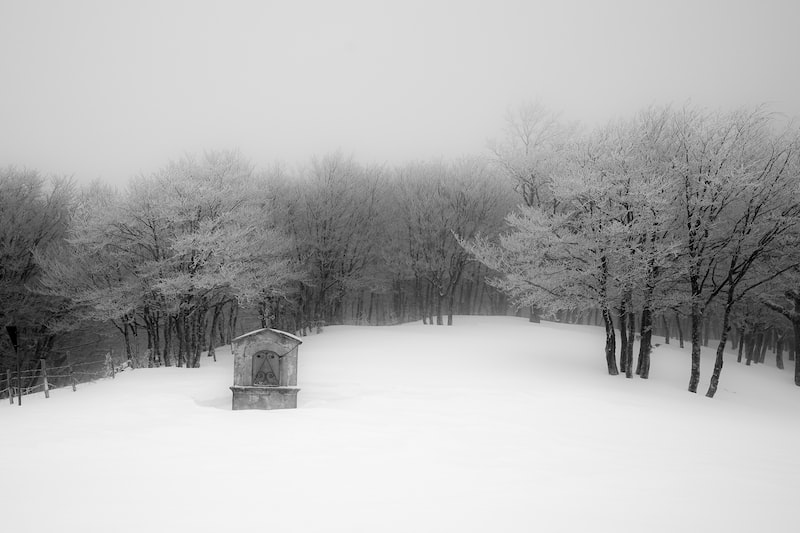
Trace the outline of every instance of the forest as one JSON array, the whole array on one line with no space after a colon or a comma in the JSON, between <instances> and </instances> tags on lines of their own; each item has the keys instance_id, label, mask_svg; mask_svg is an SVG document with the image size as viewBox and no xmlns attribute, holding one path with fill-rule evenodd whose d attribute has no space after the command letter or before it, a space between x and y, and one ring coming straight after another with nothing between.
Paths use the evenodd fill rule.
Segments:
<instances>
[{"instance_id":1,"label":"forest","mask_svg":"<svg viewBox=\"0 0 800 533\"><path fill-rule=\"evenodd\" d=\"M59 356L58 344L69 334L107 324L117 332L127 359L141 366L200 366L202 354L232 340L241 315L257 316L261 325L303 334L334 324L392 324L420 320L435 327L453 323L454 315L518 313L535 322L543 319L603 326L606 342L597 349L610 374L648 378L654 333L687 345L688 391L698 391L701 347L716 343L716 363L705 394L713 398L722 374L724 348L729 345L743 364L763 363L769 349L782 370L784 353L794 364L794 383L800 387L800 250L800 133L795 124L763 107L716 111L695 107L650 107L634 116L591 128L570 122L536 102L510 109L503 134L487 143L487 153L453 160L417 161L391 165L366 165L340 153L327 154L291 170L282 164L258 170L238 151L210 151L177 159L150 174L134 176L120 189L100 181L78 186L71 178L43 176L34 169L0 168L0 316L5 330L0 337L0 369L35 370L42 360Z\"/></svg>"}]
</instances>

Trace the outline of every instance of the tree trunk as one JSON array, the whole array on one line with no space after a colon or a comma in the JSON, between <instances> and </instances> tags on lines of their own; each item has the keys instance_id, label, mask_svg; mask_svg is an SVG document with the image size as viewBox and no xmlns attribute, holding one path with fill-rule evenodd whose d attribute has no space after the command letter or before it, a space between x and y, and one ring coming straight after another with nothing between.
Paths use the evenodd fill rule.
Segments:
<instances>
[{"instance_id":1,"label":"tree trunk","mask_svg":"<svg viewBox=\"0 0 800 533\"><path fill-rule=\"evenodd\" d=\"M186 329L188 336L187 364L186 365L187 368L196 368L200 341L199 340L199 316L194 316L187 320L187 325Z\"/></svg>"},{"instance_id":2,"label":"tree trunk","mask_svg":"<svg viewBox=\"0 0 800 533\"><path fill-rule=\"evenodd\" d=\"M227 323L225 320L224 305L220 307L221 319L217 325L217 333L219 340L219 345L223 345L227 344L227 339L225 331L226 329L223 324ZM234 305L231 301L230 306Z\"/></svg>"},{"instance_id":3,"label":"tree trunk","mask_svg":"<svg viewBox=\"0 0 800 533\"><path fill-rule=\"evenodd\" d=\"M268 319L269 312L268 303L263 300L258 303L258 311L260 322L261 328L266 328L269 326Z\"/></svg>"},{"instance_id":4,"label":"tree trunk","mask_svg":"<svg viewBox=\"0 0 800 533\"><path fill-rule=\"evenodd\" d=\"M618 318L620 334L620 372L627 375L628 371L627 349L628 345L627 309L624 299L620 304L618 311Z\"/></svg>"},{"instance_id":5,"label":"tree trunk","mask_svg":"<svg viewBox=\"0 0 800 533\"><path fill-rule=\"evenodd\" d=\"M164 359L163 352L161 346L161 330L160 326L161 318L161 313L157 311L154 314L153 321L154 319L154 336L155 362L160 366L164 364Z\"/></svg>"},{"instance_id":6,"label":"tree trunk","mask_svg":"<svg viewBox=\"0 0 800 533\"><path fill-rule=\"evenodd\" d=\"M215 344L216 346L215 338L216 330L218 326L221 309L223 304L216 304L213 309L214 309L209 337L208 353L208 357L212 357L216 363Z\"/></svg>"},{"instance_id":7,"label":"tree trunk","mask_svg":"<svg viewBox=\"0 0 800 533\"><path fill-rule=\"evenodd\" d=\"M637 366L637 374L643 379L649 379L650 357L652 348L651 344L652 338L652 313L649 307L645 307L642 312L641 319L640 342L640 347Z\"/></svg>"},{"instance_id":8,"label":"tree trunk","mask_svg":"<svg viewBox=\"0 0 800 533\"><path fill-rule=\"evenodd\" d=\"M761 363L761 354L765 336L763 330L759 330L756 336L755 344L751 358L752 361L756 364Z\"/></svg>"},{"instance_id":9,"label":"tree trunk","mask_svg":"<svg viewBox=\"0 0 800 533\"><path fill-rule=\"evenodd\" d=\"M747 366L751 365L753 358L754 350L755 352L756 337L752 330L749 330L746 336L746 346L745 350L746 354L746 364Z\"/></svg>"},{"instance_id":10,"label":"tree trunk","mask_svg":"<svg viewBox=\"0 0 800 533\"><path fill-rule=\"evenodd\" d=\"M691 352L691 366L690 379L688 389L689 392L696 393L699 384L700 376L701 348L701 339L703 319L703 315L699 302L693 301L691 305L691 341L692 345Z\"/></svg>"},{"instance_id":11,"label":"tree trunk","mask_svg":"<svg viewBox=\"0 0 800 533\"><path fill-rule=\"evenodd\" d=\"M202 351L206 350L207 340L207 311L204 306L202 309L198 310L194 325L195 339L195 343L192 364L192 368L199 368Z\"/></svg>"},{"instance_id":12,"label":"tree trunk","mask_svg":"<svg viewBox=\"0 0 800 533\"><path fill-rule=\"evenodd\" d=\"M607 367L609 375L618 375L619 373L617 366L615 354L616 352L616 343L615 330L612 317L611 312L607 307L603 307L602 312L606 335L605 354L606 355Z\"/></svg>"},{"instance_id":13,"label":"tree trunk","mask_svg":"<svg viewBox=\"0 0 800 533\"><path fill-rule=\"evenodd\" d=\"M447 326L453 326L454 302L454 298L455 288L451 287L448 298L448 309Z\"/></svg>"},{"instance_id":14,"label":"tree trunk","mask_svg":"<svg viewBox=\"0 0 800 533\"><path fill-rule=\"evenodd\" d=\"M475 315L474 304L474 291L476 283L471 278L467 278L464 283L462 293L462 304L463 308L462 312L471 315Z\"/></svg>"},{"instance_id":15,"label":"tree trunk","mask_svg":"<svg viewBox=\"0 0 800 533\"><path fill-rule=\"evenodd\" d=\"M728 331L730 326L730 316L733 306L733 287L731 287L727 294L727 298L723 316L722 329L716 352L716 356L715 363L706 396L710 398L713 398L717 390L724 361L724 350L727 340Z\"/></svg>"},{"instance_id":16,"label":"tree trunk","mask_svg":"<svg viewBox=\"0 0 800 533\"><path fill-rule=\"evenodd\" d=\"M374 307L375 293L374 291L370 291L369 303L367 317L367 323L371 325L373 320L373 311Z\"/></svg>"},{"instance_id":17,"label":"tree trunk","mask_svg":"<svg viewBox=\"0 0 800 533\"><path fill-rule=\"evenodd\" d=\"M785 367L784 368L783 354L784 338L782 335L778 335L776 339L776 367L782 371Z\"/></svg>"},{"instance_id":18,"label":"tree trunk","mask_svg":"<svg viewBox=\"0 0 800 533\"><path fill-rule=\"evenodd\" d=\"M744 349L745 341L745 328L740 326L738 337L739 337L737 358L737 362L741 364Z\"/></svg>"},{"instance_id":19,"label":"tree trunk","mask_svg":"<svg viewBox=\"0 0 800 533\"><path fill-rule=\"evenodd\" d=\"M422 290L422 304L423 324L429 325L433 323L430 320L430 299L431 295L430 284L426 284Z\"/></svg>"},{"instance_id":20,"label":"tree trunk","mask_svg":"<svg viewBox=\"0 0 800 533\"><path fill-rule=\"evenodd\" d=\"M420 286L420 282L419 278L415 276L414 285L414 302L418 318L422 319L423 324L427 324L427 318L424 311L425 308L424 303L424 296Z\"/></svg>"},{"instance_id":21,"label":"tree trunk","mask_svg":"<svg viewBox=\"0 0 800 533\"><path fill-rule=\"evenodd\" d=\"M125 318L122 325L126 356L127 360L133 362L133 356L130 335L130 326Z\"/></svg>"},{"instance_id":22,"label":"tree trunk","mask_svg":"<svg viewBox=\"0 0 800 533\"><path fill-rule=\"evenodd\" d=\"M481 314L483 309L486 287L486 283L483 281L481 281L478 286L476 293L476 305L475 303L476 314Z\"/></svg>"},{"instance_id":23,"label":"tree trunk","mask_svg":"<svg viewBox=\"0 0 800 533\"><path fill-rule=\"evenodd\" d=\"M154 366L154 344L153 323L149 311L146 307L143 311L143 319L145 323L146 332L147 336L147 364L150 369Z\"/></svg>"},{"instance_id":24,"label":"tree trunk","mask_svg":"<svg viewBox=\"0 0 800 533\"><path fill-rule=\"evenodd\" d=\"M433 302L434 296L434 292L433 285L429 283L427 301L426 308L427 306L428 322L429 325L434 325L434 306Z\"/></svg>"},{"instance_id":25,"label":"tree trunk","mask_svg":"<svg viewBox=\"0 0 800 533\"><path fill-rule=\"evenodd\" d=\"M186 348L185 343L186 338L184 332L184 318L182 313L177 315L176 315L174 319L176 336L178 341L176 365L177 367L181 367L184 365Z\"/></svg>"},{"instance_id":26,"label":"tree trunk","mask_svg":"<svg viewBox=\"0 0 800 533\"><path fill-rule=\"evenodd\" d=\"M795 365L794 382L796 386L800 386L800 313L795 313L792 321L793 325L794 341Z\"/></svg>"},{"instance_id":27,"label":"tree trunk","mask_svg":"<svg viewBox=\"0 0 800 533\"><path fill-rule=\"evenodd\" d=\"M183 326L182 330L184 335L184 353L183 355L184 367L189 368L191 367L191 355L193 350L192 323L188 317L185 316L182 318Z\"/></svg>"},{"instance_id":28,"label":"tree trunk","mask_svg":"<svg viewBox=\"0 0 800 533\"><path fill-rule=\"evenodd\" d=\"M406 302L405 292L401 283L395 280L394 285L394 295L395 293L394 305L396 321L401 324L406 322L405 317L405 300Z\"/></svg>"},{"instance_id":29,"label":"tree trunk","mask_svg":"<svg viewBox=\"0 0 800 533\"><path fill-rule=\"evenodd\" d=\"M436 289L436 325L444 325L443 316L443 302L444 298L439 289Z\"/></svg>"},{"instance_id":30,"label":"tree trunk","mask_svg":"<svg viewBox=\"0 0 800 533\"><path fill-rule=\"evenodd\" d=\"M670 331L668 319L666 315L665 314L662 318L664 330L664 341L666 345L670 344Z\"/></svg>"},{"instance_id":31,"label":"tree trunk","mask_svg":"<svg viewBox=\"0 0 800 533\"><path fill-rule=\"evenodd\" d=\"M126 317L122 317L122 319L118 321L113 319L109 321L120 333L123 337L125 349L126 357L127 360L132 361L132 351L130 339L130 331L127 322ZM15 350L18 348L14 345Z\"/></svg>"},{"instance_id":32,"label":"tree trunk","mask_svg":"<svg viewBox=\"0 0 800 533\"><path fill-rule=\"evenodd\" d=\"M168 367L172 364L171 360L172 342L172 334L173 318L171 315L167 314L164 319L164 340L163 359L164 365Z\"/></svg>"},{"instance_id":33,"label":"tree trunk","mask_svg":"<svg viewBox=\"0 0 800 533\"><path fill-rule=\"evenodd\" d=\"M763 334L763 336L759 358L759 363L763 364L766 360L766 353L770 343L769 335L771 334L771 330L769 330Z\"/></svg>"},{"instance_id":34,"label":"tree trunk","mask_svg":"<svg viewBox=\"0 0 800 533\"><path fill-rule=\"evenodd\" d=\"M229 319L227 336L227 344L231 344L233 339L236 338L236 330L238 319L238 314L239 310L238 303L233 299L229 312Z\"/></svg>"},{"instance_id":35,"label":"tree trunk","mask_svg":"<svg viewBox=\"0 0 800 533\"><path fill-rule=\"evenodd\" d=\"M676 313L675 317L676 319L676 324L678 331L679 344L679 348L683 349L684 347L684 335L681 320L681 316Z\"/></svg>"},{"instance_id":36,"label":"tree trunk","mask_svg":"<svg viewBox=\"0 0 800 533\"><path fill-rule=\"evenodd\" d=\"M626 378L633 378L633 352L635 340L636 328L636 317L632 310L632 303L629 299L628 306L629 311L627 320L628 326L628 343L626 349L626 357L627 361L626 368Z\"/></svg>"}]
</instances>

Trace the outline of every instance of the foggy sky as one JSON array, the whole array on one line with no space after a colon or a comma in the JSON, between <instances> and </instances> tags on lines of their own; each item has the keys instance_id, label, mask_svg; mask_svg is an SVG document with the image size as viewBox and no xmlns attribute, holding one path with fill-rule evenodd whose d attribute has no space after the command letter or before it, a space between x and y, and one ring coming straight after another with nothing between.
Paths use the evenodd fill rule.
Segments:
<instances>
[{"instance_id":1,"label":"foggy sky","mask_svg":"<svg viewBox=\"0 0 800 533\"><path fill-rule=\"evenodd\" d=\"M498 135L506 108L534 98L574 119L592 123L632 113L648 104L687 103L720 108L769 102L773 110L793 116L800 114L799 2L795 0L467 1L222 1L0 0L0 167L10 164L74 176L81 182L96 178L122 184L133 174L148 173L190 151L237 148L261 167L277 159L292 164L338 149L364 162L393 162L482 152L488 138Z\"/></svg>"}]
</instances>

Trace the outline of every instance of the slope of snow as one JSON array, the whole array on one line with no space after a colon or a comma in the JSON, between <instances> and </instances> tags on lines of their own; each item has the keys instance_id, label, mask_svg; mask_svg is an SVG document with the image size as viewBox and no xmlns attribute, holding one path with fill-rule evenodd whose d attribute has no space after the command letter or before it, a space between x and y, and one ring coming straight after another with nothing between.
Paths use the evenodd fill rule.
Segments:
<instances>
[{"instance_id":1,"label":"slope of snow","mask_svg":"<svg viewBox=\"0 0 800 533\"><path fill-rule=\"evenodd\" d=\"M25 398L22 407L0 404L0 517L3 531L160 532L261 530L298 532L637 531L796 531L796 502L800 487L800 395L789 372L766 365L743 367L730 356L715 400L687 393L689 353L662 344L654 353L650 381L605 375L602 330L546 323L537 325L515 318L456 317L456 326L330 327L322 334L304 338L299 353L299 409L276 411L231 411L232 362L229 351L220 350L218 363L203 360L204 368L135 370L90 385ZM701 390L705 391L713 360L705 353Z\"/></svg>"}]
</instances>

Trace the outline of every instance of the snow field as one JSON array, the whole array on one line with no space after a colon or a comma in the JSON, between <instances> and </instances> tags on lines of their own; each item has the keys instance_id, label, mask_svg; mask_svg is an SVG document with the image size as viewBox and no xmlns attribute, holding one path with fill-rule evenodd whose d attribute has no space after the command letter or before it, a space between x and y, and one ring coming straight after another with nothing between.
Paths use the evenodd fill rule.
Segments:
<instances>
[{"instance_id":1,"label":"snow field","mask_svg":"<svg viewBox=\"0 0 800 533\"><path fill-rule=\"evenodd\" d=\"M299 409L276 411L231 411L232 361L228 350L219 350L217 364L205 359L197 370L166 368L124 372L115 379L52 392L51 400L39 395L23 398L23 407L0 405L0 518L3 530L18 532L52 530L91 532L212 532L263 529L297 532L520 531L796 531L792 519L800 483L800 392L792 383L791 372L764 365L746 368L729 355L716 399L686 393L690 353L663 344L654 351L650 381L605 375L602 329L495 317L456 317L455 326L329 327L323 334L306 337L299 350ZM711 348L705 356L700 390L704 392L714 359Z\"/></svg>"}]
</instances>

